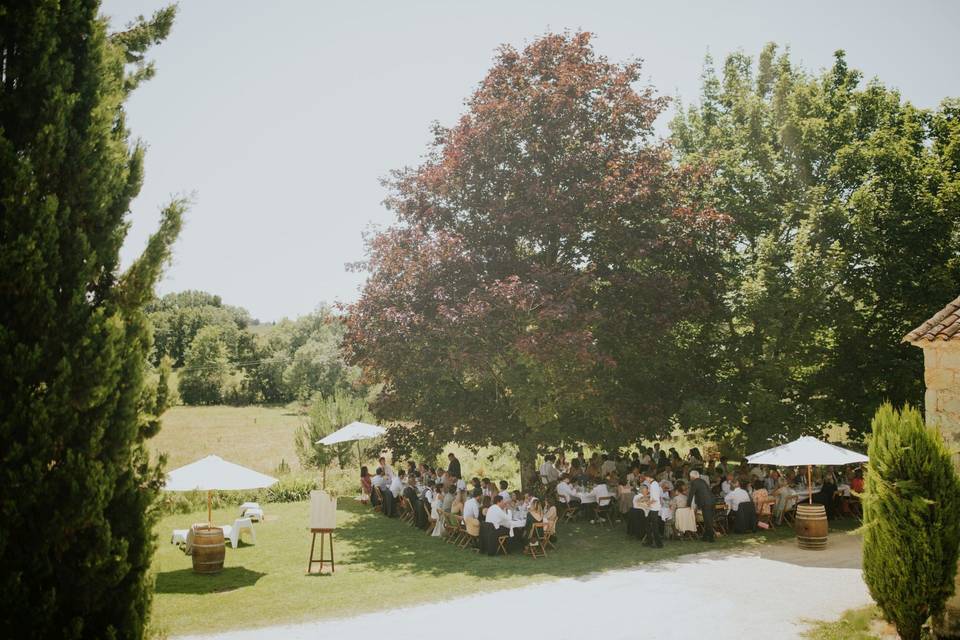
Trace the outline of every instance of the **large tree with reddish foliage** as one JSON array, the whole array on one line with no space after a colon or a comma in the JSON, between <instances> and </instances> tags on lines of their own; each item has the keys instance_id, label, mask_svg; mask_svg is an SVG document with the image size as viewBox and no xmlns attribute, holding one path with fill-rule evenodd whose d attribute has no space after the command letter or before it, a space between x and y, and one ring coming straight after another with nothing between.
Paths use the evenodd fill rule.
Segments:
<instances>
[{"instance_id":1,"label":"large tree with reddish foliage","mask_svg":"<svg viewBox=\"0 0 960 640\"><path fill-rule=\"evenodd\" d=\"M521 463L530 463L537 447L578 441L616 445L668 429L685 391L696 392L698 337L716 303L711 298L724 218L682 199L682 183L697 177L677 174L664 147L653 139L652 124L667 102L648 88L638 89L640 63L615 64L594 52L588 33L543 36L521 52L504 45L454 128L435 126L433 144L420 167L394 172L388 204L400 223L369 238L367 268L371 274L358 301L349 307L348 355L372 380L385 383L374 409L384 419L407 419L439 445L454 440L470 445L513 443L519 447Z\"/></svg>"}]
</instances>

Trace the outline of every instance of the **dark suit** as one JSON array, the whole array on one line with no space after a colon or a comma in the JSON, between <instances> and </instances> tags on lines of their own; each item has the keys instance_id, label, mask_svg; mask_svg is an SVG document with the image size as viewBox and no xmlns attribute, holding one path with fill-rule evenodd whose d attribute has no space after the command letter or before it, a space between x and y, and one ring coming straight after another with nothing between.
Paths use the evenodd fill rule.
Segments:
<instances>
[{"instance_id":1,"label":"dark suit","mask_svg":"<svg viewBox=\"0 0 960 640\"><path fill-rule=\"evenodd\" d=\"M448 470L448 475L449 475L458 479L462 478L461 471L461 466L460 462L456 457L449 463Z\"/></svg>"},{"instance_id":2,"label":"dark suit","mask_svg":"<svg viewBox=\"0 0 960 640\"><path fill-rule=\"evenodd\" d=\"M703 535L703 539L707 541L714 541L714 534L713 521L715 513L715 500L708 484L701 477L691 481L688 492L688 500L691 501L695 500L696 504L702 511L704 528Z\"/></svg>"}]
</instances>

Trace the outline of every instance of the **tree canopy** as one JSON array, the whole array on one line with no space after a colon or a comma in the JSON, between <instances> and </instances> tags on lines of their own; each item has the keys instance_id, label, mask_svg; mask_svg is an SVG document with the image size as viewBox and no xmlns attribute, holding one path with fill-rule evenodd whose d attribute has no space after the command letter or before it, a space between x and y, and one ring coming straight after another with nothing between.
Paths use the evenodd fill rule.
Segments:
<instances>
[{"instance_id":1,"label":"tree canopy","mask_svg":"<svg viewBox=\"0 0 960 640\"><path fill-rule=\"evenodd\" d=\"M702 197L730 217L734 243L724 257L718 294L725 303L714 327L718 362L710 381L718 393L703 420L719 435L740 436L756 446L787 435L816 432L829 423L849 425L854 436L868 430L873 412L882 401L921 403L922 397L922 356L900 340L914 326L955 296L958 283L957 103L949 100L937 111L919 110L877 80L863 83L861 73L848 67L844 52L837 52L832 68L811 75L771 44L755 60L741 52L730 55L717 75L708 59L699 103L681 112L672 124L674 152L681 165L706 171Z\"/></svg>"},{"instance_id":2,"label":"tree canopy","mask_svg":"<svg viewBox=\"0 0 960 640\"><path fill-rule=\"evenodd\" d=\"M394 172L388 206L398 214L399 224L369 239L368 279L359 301L348 309L347 346L350 360L384 386L375 408L385 418L414 420L417 429L469 445L516 442L527 461L537 446L567 441L636 438L642 433L666 432L677 402L631 368L643 364L655 369L658 358L680 360L679 322L695 327L713 302L704 296L723 235L723 217L687 198L680 186L697 177L674 170L668 149L653 139L653 123L667 102L648 88L638 91L640 63L614 64L594 52L587 33L543 36L521 52L502 46L492 68L467 103L468 110L454 127L434 127L434 141L422 166ZM621 356L630 367L618 367Z\"/></svg>"}]
</instances>

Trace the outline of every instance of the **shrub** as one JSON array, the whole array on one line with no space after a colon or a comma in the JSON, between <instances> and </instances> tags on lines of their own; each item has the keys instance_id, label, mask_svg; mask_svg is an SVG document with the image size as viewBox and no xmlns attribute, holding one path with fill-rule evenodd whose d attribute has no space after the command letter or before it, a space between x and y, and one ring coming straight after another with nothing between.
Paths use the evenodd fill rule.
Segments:
<instances>
[{"instance_id":1,"label":"shrub","mask_svg":"<svg viewBox=\"0 0 960 640\"><path fill-rule=\"evenodd\" d=\"M895 626L901 638L911 640L920 638L922 626L928 618L942 613L945 602L953 592L960 540L960 485L948 450L936 430L925 426L919 411L908 406L898 413L890 404L883 404L874 415L868 453L870 459L864 494L864 522L863 567L865 581L885 618Z\"/></svg>"}]
</instances>

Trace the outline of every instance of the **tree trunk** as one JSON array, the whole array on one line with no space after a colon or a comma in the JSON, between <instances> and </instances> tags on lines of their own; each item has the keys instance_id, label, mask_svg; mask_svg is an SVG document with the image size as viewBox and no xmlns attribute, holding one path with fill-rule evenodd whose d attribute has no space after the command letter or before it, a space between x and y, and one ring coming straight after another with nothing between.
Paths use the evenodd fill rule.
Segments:
<instances>
[{"instance_id":1,"label":"tree trunk","mask_svg":"<svg viewBox=\"0 0 960 640\"><path fill-rule=\"evenodd\" d=\"M525 492L531 493L535 490L535 485L532 481L536 471L536 447L525 443L520 443L518 446L518 456L520 472L521 486L521 490Z\"/></svg>"}]
</instances>

